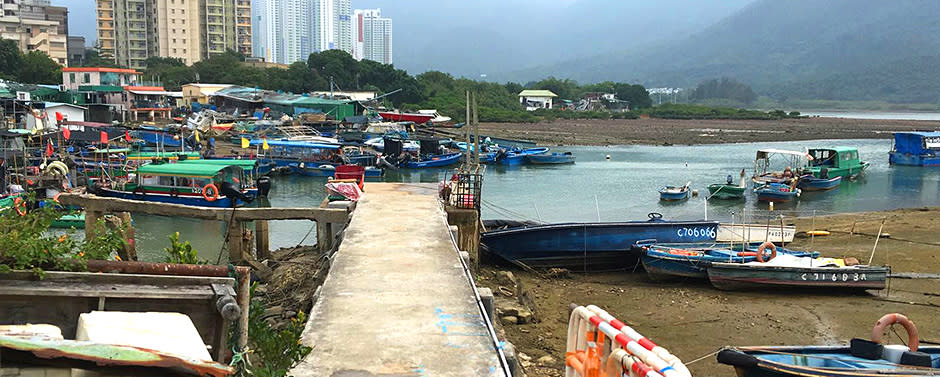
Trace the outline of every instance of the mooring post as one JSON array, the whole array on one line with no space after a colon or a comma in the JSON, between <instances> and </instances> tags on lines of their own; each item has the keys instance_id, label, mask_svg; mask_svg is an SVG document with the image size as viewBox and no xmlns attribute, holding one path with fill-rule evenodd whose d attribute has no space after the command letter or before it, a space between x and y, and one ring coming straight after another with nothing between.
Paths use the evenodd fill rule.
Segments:
<instances>
[{"instance_id":1,"label":"mooring post","mask_svg":"<svg viewBox=\"0 0 940 377\"><path fill-rule=\"evenodd\" d=\"M90 240L95 237L97 222L103 215L103 212L91 210L86 208L85 213L85 236L86 240Z\"/></svg>"},{"instance_id":2,"label":"mooring post","mask_svg":"<svg viewBox=\"0 0 940 377\"><path fill-rule=\"evenodd\" d=\"M229 261L234 264L241 262L243 258L242 240L243 240L241 229L241 221L230 221L227 225L227 238L226 240L229 251Z\"/></svg>"},{"instance_id":3,"label":"mooring post","mask_svg":"<svg viewBox=\"0 0 940 377\"><path fill-rule=\"evenodd\" d=\"M333 237L332 230L332 226L329 222L325 221L317 221L316 227L317 229L317 247L319 251L324 252L329 251L332 247L332 241Z\"/></svg>"},{"instance_id":4,"label":"mooring post","mask_svg":"<svg viewBox=\"0 0 940 377\"><path fill-rule=\"evenodd\" d=\"M257 220L255 223L256 251L258 260L264 260L269 258L269 223L265 220Z\"/></svg>"},{"instance_id":5,"label":"mooring post","mask_svg":"<svg viewBox=\"0 0 940 377\"><path fill-rule=\"evenodd\" d=\"M124 228L123 232L123 236L126 242L124 249L124 254L125 260L133 261L137 261L138 259L136 248L135 236L135 232L130 212L120 212L119 217Z\"/></svg>"}]
</instances>

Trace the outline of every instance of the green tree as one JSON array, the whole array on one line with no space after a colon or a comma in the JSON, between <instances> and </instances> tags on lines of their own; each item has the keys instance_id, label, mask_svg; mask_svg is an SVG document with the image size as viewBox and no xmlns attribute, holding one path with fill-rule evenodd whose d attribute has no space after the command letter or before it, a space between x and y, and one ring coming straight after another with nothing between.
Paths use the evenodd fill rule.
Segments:
<instances>
[{"instance_id":1,"label":"green tree","mask_svg":"<svg viewBox=\"0 0 940 377\"><path fill-rule=\"evenodd\" d=\"M49 57L46 53L39 51L32 51L22 56L22 61L17 74L16 80L22 83L51 84L60 84L62 79L61 72L61 66Z\"/></svg>"},{"instance_id":2,"label":"green tree","mask_svg":"<svg viewBox=\"0 0 940 377\"><path fill-rule=\"evenodd\" d=\"M559 96L559 99L577 99L582 93L577 82L569 79L558 79L553 76L525 86L530 89L536 89L549 90Z\"/></svg>"},{"instance_id":3,"label":"green tree","mask_svg":"<svg viewBox=\"0 0 940 377\"><path fill-rule=\"evenodd\" d=\"M720 79L712 79L704 81L698 84L691 97L696 100L704 100L716 98L722 98L735 100L746 104L750 104L757 99L757 94L747 85L730 78L725 77Z\"/></svg>"},{"instance_id":4,"label":"green tree","mask_svg":"<svg viewBox=\"0 0 940 377\"><path fill-rule=\"evenodd\" d=\"M16 78L18 68L22 66L22 55L15 41L4 39L0 39L0 79L12 80Z\"/></svg>"},{"instance_id":5,"label":"green tree","mask_svg":"<svg viewBox=\"0 0 940 377\"><path fill-rule=\"evenodd\" d=\"M652 101L647 90L644 86L637 84L632 85L623 83L615 83L613 87L618 99L622 100L629 101L632 109L640 109L652 107Z\"/></svg>"},{"instance_id":6,"label":"green tree","mask_svg":"<svg viewBox=\"0 0 940 377\"><path fill-rule=\"evenodd\" d=\"M360 62L355 60L349 53L341 50L329 50L321 52L310 54L307 60L307 66L329 82L331 77L335 84L344 90L351 90L360 86L357 80L359 73Z\"/></svg>"}]
</instances>

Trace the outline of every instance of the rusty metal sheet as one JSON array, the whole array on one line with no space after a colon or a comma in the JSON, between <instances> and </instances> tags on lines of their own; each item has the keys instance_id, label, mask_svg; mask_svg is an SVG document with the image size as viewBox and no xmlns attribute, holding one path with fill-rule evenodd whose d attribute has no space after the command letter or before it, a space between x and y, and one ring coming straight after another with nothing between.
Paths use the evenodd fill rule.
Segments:
<instances>
[{"instance_id":1,"label":"rusty metal sheet","mask_svg":"<svg viewBox=\"0 0 940 377\"><path fill-rule=\"evenodd\" d=\"M205 376L222 377L234 374L234 369L226 365L211 361L185 359L177 356L153 350L129 346L102 344L84 341L60 340L38 337L21 337L0 335L0 348L28 352L40 359L65 359L85 361L94 363L99 366L167 368L197 376Z\"/></svg>"}]
</instances>

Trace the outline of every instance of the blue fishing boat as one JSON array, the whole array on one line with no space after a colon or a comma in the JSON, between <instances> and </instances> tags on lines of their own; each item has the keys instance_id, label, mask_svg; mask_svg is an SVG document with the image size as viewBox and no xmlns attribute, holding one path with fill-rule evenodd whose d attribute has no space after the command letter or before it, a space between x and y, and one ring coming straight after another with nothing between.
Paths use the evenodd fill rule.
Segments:
<instances>
[{"instance_id":1,"label":"blue fishing boat","mask_svg":"<svg viewBox=\"0 0 940 377\"><path fill-rule=\"evenodd\" d=\"M665 186L659 190L660 200L665 201L680 201L688 199L690 196L690 192L689 188L691 181L684 186Z\"/></svg>"},{"instance_id":2,"label":"blue fishing boat","mask_svg":"<svg viewBox=\"0 0 940 377\"><path fill-rule=\"evenodd\" d=\"M735 367L737 377L861 377L940 376L940 346L920 346L916 325L905 316L896 312L881 317L871 331L872 339L853 338L848 345L836 346L772 346L750 347L724 347L717 355L717 362ZM907 332L907 345L886 345L881 343L886 327L899 322Z\"/></svg>"},{"instance_id":3,"label":"blue fishing boat","mask_svg":"<svg viewBox=\"0 0 940 377\"><path fill-rule=\"evenodd\" d=\"M100 182L89 188L90 192L103 196L125 199L207 207L231 207L242 205L251 200L250 194L254 189L249 179L246 179L242 168L234 165L226 166L210 164L182 163L172 164L149 164L137 168L132 179L126 181Z\"/></svg>"},{"instance_id":4,"label":"blue fishing boat","mask_svg":"<svg viewBox=\"0 0 940 377\"><path fill-rule=\"evenodd\" d=\"M940 132L899 132L894 134L894 144L892 149L889 153L889 163L899 165L924 166L940 166Z\"/></svg>"},{"instance_id":5,"label":"blue fishing boat","mask_svg":"<svg viewBox=\"0 0 940 377\"><path fill-rule=\"evenodd\" d=\"M418 169L419 168L426 168L445 167L457 163L463 154L461 153L450 153L452 154L436 155L431 155L416 161L408 161L402 162L401 167L406 168Z\"/></svg>"},{"instance_id":6,"label":"blue fishing boat","mask_svg":"<svg viewBox=\"0 0 940 377\"><path fill-rule=\"evenodd\" d=\"M707 266L715 262L734 263L744 263L758 261L758 253L762 253L762 259L768 259L773 255L758 244L676 244L646 243L642 242L634 246L633 251L638 254L644 268L652 280L663 280L673 278L684 278L707 279ZM818 257L820 253L792 250L774 246L775 253L811 257Z\"/></svg>"},{"instance_id":7,"label":"blue fishing boat","mask_svg":"<svg viewBox=\"0 0 940 377\"><path fill-rule=\"evenodd\" d=\"M543 147L536 148L517 149L506 151L503 154L501 149L495 157L495 162L500 165L513 166L525 164L528 156L537 155L546 153L550 149Z\"/></svg>"},{"instance_id":8,"label":"blue fishing boat","mask_svg":"<svg viewBox=\"0 0 940 377\"><path fill-rule=\"evenodd\" d=\"M754 190L759 201L768 202L789 202L800 196L800 190L781 183L768 183Z\"/></svg>"},{"instance_id":9,"label":"blue fishing boat","mask_svg":"<svg viewBox=\"0 0 940 377\"><path fill-rule=\"evenodd\" d=\"M313 177L333 177L337 167L343 164L327 163L318 165L313 163L308 164L303 162L295 163L289 165L292 173L304 176ZM384 175L384 170L373 166L365 167L365 179L370 180L380 180Z\"/></svg>"},{"instance_id":10,"label":"blue fishing boat","mask_svg":"<svg viewBox=\"0 0 940 377\"><path fill-rule=\"evenodd\" d=\"M571 152L553 152L527 156L528 162L532 164L542 165L563 164L571 164L575 163L575 156L573 156Z\"/></svg>"},{"instance_id":11,"label":"blue fishing boat","mask_svg":"<svg viewBox=\"0 0 940 377\"><path fill-rule=\"evenodd\" d=\"M587 269L600 270L620 269L635 266L638 261L637 255L630 252L632 245L641 240L654 240L670 243L706 242L715 240L718 224L714 221L665 221L659 213L651 213L647 221L604 222L525 225L487 231L481 235L481 242L490 253L512 263L537 268L547 268L556 267L577 270ZM491 230L493 225L487 225Z\"/></svg>"},{"instance_id":12,"label":"blue fishing boat","mask_svg":"<svg viewBox=\"0 0 940 377\"><path fill-rule=\"evenodd\" d=\"M341 146L337 144L318 143L303 141L254 139L249 142L250 146L257 149L257 154L254 158L258 159L262 165L272 163L274 167L289 167L301 164L317 166L324 164L343 164L344 162L341 151ZM266 142L268 149L262 149Z\"/></svg>"},{"instance_id":13,"label":"blue fishing boat","mask_svg":"<svg viewBox=\"0 0 940 377\"><path fill-rule=\"evenodd\" d=\"M824 178L817 178L810 174L799 177L797 188L803 191L823 191L835 189L841 184L842 177L837 177L828 179Z\"/></svg>"}]
</instances>

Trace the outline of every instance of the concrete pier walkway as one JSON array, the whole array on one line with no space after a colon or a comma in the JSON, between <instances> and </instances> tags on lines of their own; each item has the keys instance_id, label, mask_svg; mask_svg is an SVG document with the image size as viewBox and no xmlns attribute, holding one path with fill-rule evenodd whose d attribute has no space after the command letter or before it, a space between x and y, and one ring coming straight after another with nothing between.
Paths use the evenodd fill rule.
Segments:
<instances>
[{"instance_id":1,"label":"concrete pier walkway","mask_svg":"<svg viewBox=\"0 0 940 377\"><path fill-rule=\"evenodd\" d=\"M310 317L302 338L302 343L314 348L307 358L289 373L296 377L320 376L337 377L400 376L442 377L473 376L505 376L504 368L492 335L484 320L475 290L461 261L437 198L436 185L419 184L370 183L357 206Z\"/></svg>"}]
</instances>

